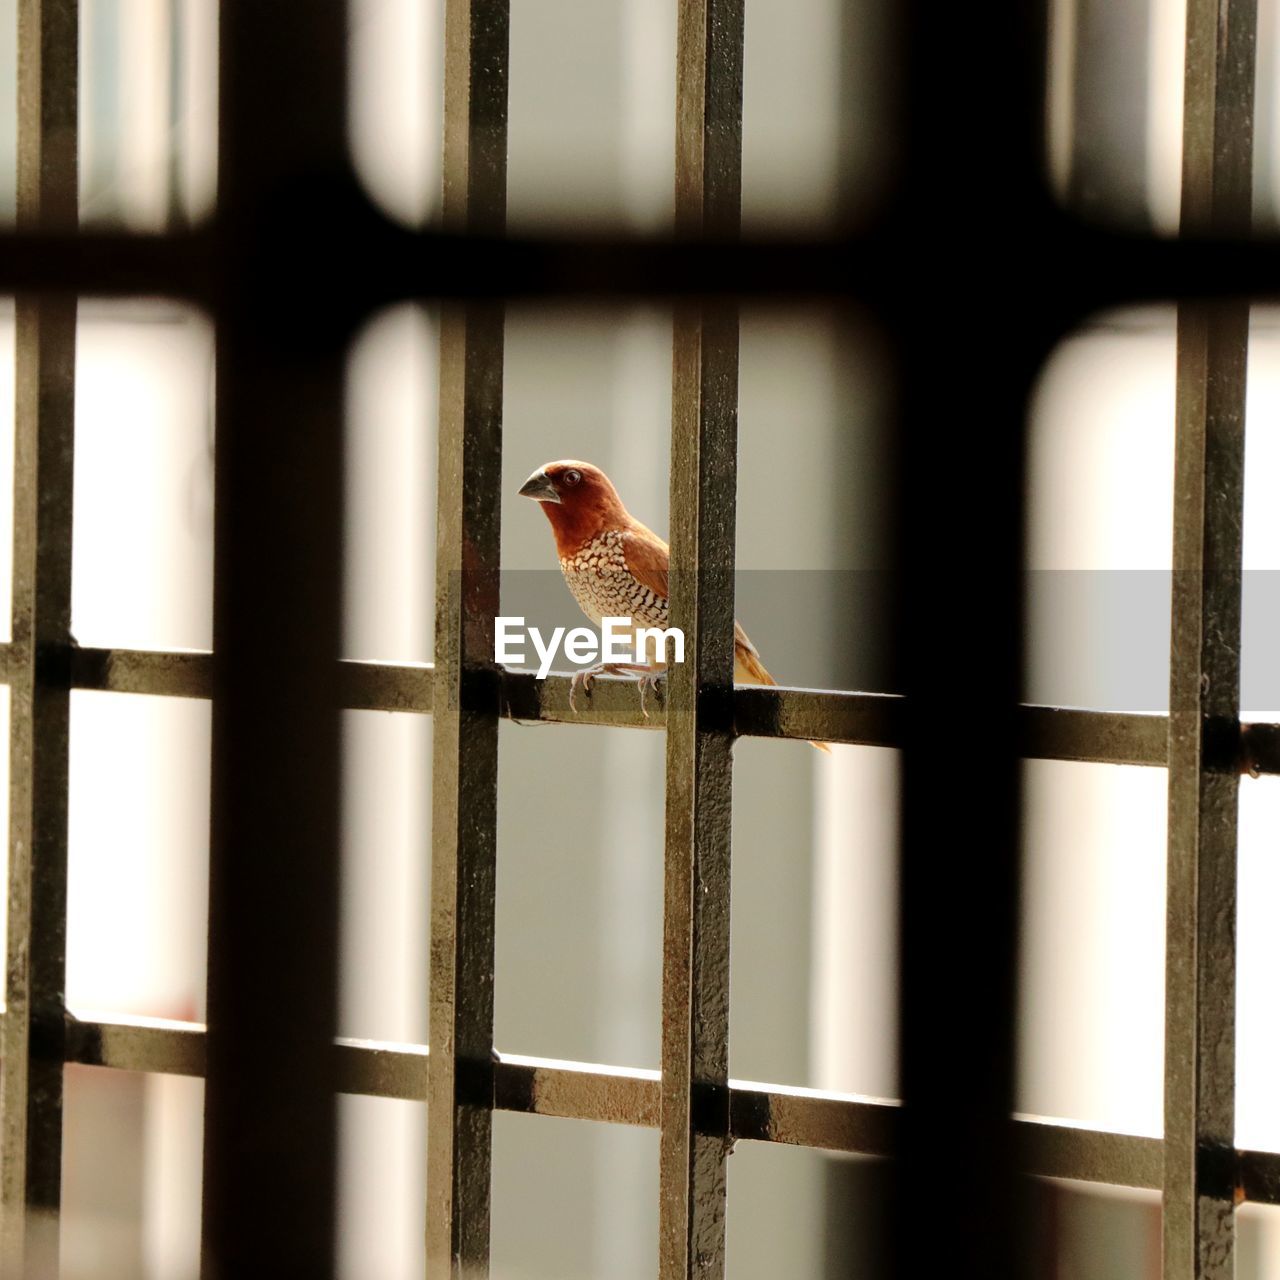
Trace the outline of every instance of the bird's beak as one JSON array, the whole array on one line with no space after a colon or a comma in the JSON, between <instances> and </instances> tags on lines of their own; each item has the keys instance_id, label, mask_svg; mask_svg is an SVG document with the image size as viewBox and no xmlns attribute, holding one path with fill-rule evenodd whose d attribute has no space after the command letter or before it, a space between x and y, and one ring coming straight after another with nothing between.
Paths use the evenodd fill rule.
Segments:
<instances>
[{"instance_id":1,"label":"bird's beak","mask_svg":"<svg viewBox=\"0 0 1280 1280\"><path fill-rule=\"evenodd\" d=\"M519 494L537 501L560 504L562 500L550 479L543 470L533 473L519 490Z\"/></svg>"}]
</instances>

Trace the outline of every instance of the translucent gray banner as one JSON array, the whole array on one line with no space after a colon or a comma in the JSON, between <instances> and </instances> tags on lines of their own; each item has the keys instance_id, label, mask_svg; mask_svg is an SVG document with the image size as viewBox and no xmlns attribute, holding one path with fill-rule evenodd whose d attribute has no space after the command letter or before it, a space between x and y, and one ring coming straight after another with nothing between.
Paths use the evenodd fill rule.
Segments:
<instances>
[{"instance_id":1,"label":"translucent gray banner","mask_svg":"<svg viewBox=\"0 0 1280 1280\"><path fill-rule=\"evenodd\" d=\"M1026 702L1119 711L1164 713L1168 704L1171 572L1154 570L1114 571L1034 570L1025 575ZM777 682L804 687L895 693L889 636L894 583L889 572L869 570L739 570L735 575L735 612ZM1243 573L1241 704L1245 718L1280 720L1280 570ZM548 639L556 629L590 626L557 569L503 572L493 614L521 618ZM975 610L963 617L936 617L934 639L941 655L957 627L982 627L981 584L975 581ZM571 661L563 651L563 636L552 669L563 673L592 665ZM505 664L535 671L539 660L532 643L526 646L526 661ZM956 701L979 699L983 691L957 686Z\"/></svg>"}]
</instances>

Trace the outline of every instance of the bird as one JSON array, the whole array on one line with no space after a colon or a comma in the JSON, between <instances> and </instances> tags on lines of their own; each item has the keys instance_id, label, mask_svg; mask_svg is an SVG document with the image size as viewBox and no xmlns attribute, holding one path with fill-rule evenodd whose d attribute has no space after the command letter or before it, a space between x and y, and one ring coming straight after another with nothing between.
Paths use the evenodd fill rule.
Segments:
<instances>
[{"instance_id":1,"label":"bird","mask_svg":"<svg viewBox=\"0 0 1280 1280\"><path fill-rule=\"evenodd\" d=\"M610 478L600 468L580 460L566 459L547 463L534 471L519 489L519 494L538 503L551 524L562 575L583 613L598 626L604 617L628 617L634 627L667 628L669 616L669 546L665 540L629 513ZM639 678L642 713L647 717L645 691L655 690L666 663L661 662L605 663L575 675L570 690L570 705L576 711L574 696L579 686L589 695L594 675L632 673ZM734 683L771 686L777 684L742 626L734 620ZM829 752L826 743L814 742L815 747Z\"/></svg>"}]
</instances>

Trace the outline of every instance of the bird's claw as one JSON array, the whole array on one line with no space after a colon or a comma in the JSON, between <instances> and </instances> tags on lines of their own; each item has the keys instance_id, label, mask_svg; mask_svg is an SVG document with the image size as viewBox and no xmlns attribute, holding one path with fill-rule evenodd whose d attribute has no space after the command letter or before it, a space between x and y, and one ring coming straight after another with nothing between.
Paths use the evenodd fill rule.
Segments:
<instances>
[{"instance_id":1,"label":"bird's claw","mask_svg":"<svg viewBox=\"0 0 1280 1280\"><path fill-rule=\"evenodd\" d=\"M607 664L602 664L595 668L577 671L572 675L569 690L569 705L572 712L577 715L576 697L579 689L589 698L596 676L600 674L628 674L634 669L614 667ZM657 698L659 705L663 705L665 685L662 672L643 671L637 674L641 711L645 720L650 719L646 694L653 693Z\"/></svg>"},{"instance_id":2,"label":"bird's claw","mask_svg":"<svg viewBox=\"0 0 1280 1280\"><path fill-rule=\"evenodd\" d=\"M589 670L579 670L572 675L569 691L569 705L572 712L576 715L578 711L576 705L576 695L579 687L589 699L596 674Z\"/></svg>"},{"instance_id":3,"label":"bird's claw","mask_svg":"<svg viewBox=\"0 0 1280 1280\"><path fill-rule=\"evenodd\" d=\"M640 707L644 719L649 720L649 714L646 697L646 692L652 692L658 701L659 706L663 705L665 697L662 673L652 672L646 672L639 675L638 680Z\"/></svg>"}]
</instances>

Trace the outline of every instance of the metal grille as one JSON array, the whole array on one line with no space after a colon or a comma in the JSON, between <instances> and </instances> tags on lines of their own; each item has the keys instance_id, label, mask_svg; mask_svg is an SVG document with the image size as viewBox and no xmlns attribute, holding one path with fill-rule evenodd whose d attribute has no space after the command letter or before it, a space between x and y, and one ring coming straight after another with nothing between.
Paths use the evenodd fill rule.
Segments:
<instances>
[{"instance_id":1,"label":"metal grille","mask_svg":"<svg viewBox=\"0 0 1280 1280\"><path fill-rule=\"evenodd\" d=\"M278 0L221 6L220 205L209 229L152 239L75 234L77 12L73 0L20 0L19 235L0 238L0 287L18 295L15 557L12 641L1 656L12 694L11 856L2 1115L4 1273L54 1274L57 1259L64 1062L206 1077L204 1252L207 1275L333 1273L334 1090L429 1102L427 1270L434 1276L488 1271L491 1126L494 1109L660 1128L660 1276L723 1274L727 1151L739 1139L892 1157L896 1194L889 1263L895 1274L1001 1275L1020 1270L1016 1172L1164 1189L1164 1276L1231 1276L1236 1204L1280 1201L1280 1155L1234 1149L1235 804L1240 764L1280 774L1280 725L1239 726L1240 541L1247 302L1212 299L1280 294L1277 250L1238 241L1249 225L1254 18L1253 0L1188 0L1183 242L1129 239L1076 225L1047 201L1041 182L1042 31L1035 5L902 5L898 174L885 215L858 234L800 243L740 241L743 0L679 0L676 239L671 242L506 240L504 232L509 13L505 0L447 0L444 226L420 235L394 227L360 197L345 163L344 17L341 6ZM671 489L673 617L689 638L666 715L643 719L633 690L606 682L580 716L568 711L568 679L495 671L504 298L585 294L675 298ZM731 686L738 298L853 298L876 314L897 355L897 696ZM902 1104L729 1080L727 1076L731 743L742 735L874 744L902 752ZM1024 412L1030 381L1055 340L1097 307L1174 295L1180 302L1171 713L1167 718L1019 705ZM667 826L661 1073L492 1054L497 725L501 717L667 729ZM1169 766L1169 847L1165 1141L1011 1116L1020 758ZM161 292L193 299L216 317L218 348L214 655L76 648L69 632L75 296ZM71 688L214 699L208 1027L148 1020L78 1021L64 1007L68 715ZM407 297L443 298L436 668L338 661L341 356L348 338L377 307ZM338 707L418 712L435 716L430 1047L335 1040ZM921 299L953 298L976 314L939 349ZM977 619L940 636L936 618Z\"/></svg>"}]
</instances>

